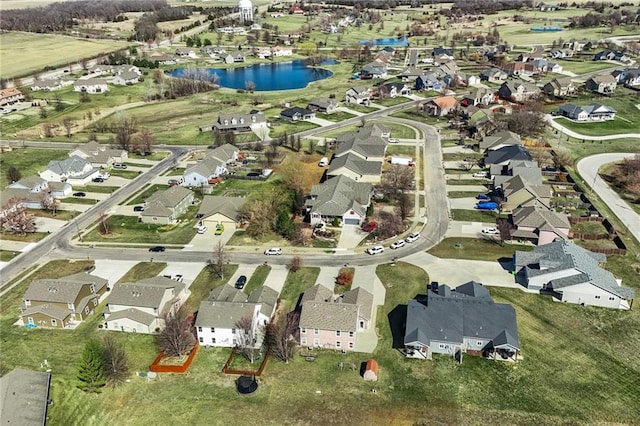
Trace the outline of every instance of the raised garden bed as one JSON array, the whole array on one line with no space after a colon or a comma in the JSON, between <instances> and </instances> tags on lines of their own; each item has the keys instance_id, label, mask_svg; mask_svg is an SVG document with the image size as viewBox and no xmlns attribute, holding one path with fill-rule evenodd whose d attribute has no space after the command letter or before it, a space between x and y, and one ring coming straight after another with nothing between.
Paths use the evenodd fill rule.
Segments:
<instances>
[{"instance_id":1,"label":"raised garden bed","mask_svg":"<svg viewBox=\"0 0 640 426\"><path fill-rule=\"evenodd\" d=\"M197 341L194 347L188 356L184 356L179 358L173 357L165 357L164 353L160 352L149 367L149 371L157 373L174 373L183 374L188 370L192 363L199 348Z\"/></svg>"}]
</instances>

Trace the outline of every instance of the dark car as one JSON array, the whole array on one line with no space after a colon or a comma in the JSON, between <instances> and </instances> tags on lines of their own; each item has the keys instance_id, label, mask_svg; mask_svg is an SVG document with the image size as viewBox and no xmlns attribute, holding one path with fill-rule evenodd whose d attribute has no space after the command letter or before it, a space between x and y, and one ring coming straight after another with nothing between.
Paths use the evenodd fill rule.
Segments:
<instances>
[{"instance_id":1,"label":"dark car","mask_svg":"<svg viewBox=\"0 0 640 426\"><path fill-rule=\"evenodd\" d=\"M133 211L136 212L140 212L144 211L144 206L134 206Z\"/></svg>"},{"instance_id":2,"label":"dark car","mask_svg":"<svg viewBox=\"0 0 640 426\"><path fill-rule=\"evenodd\" d=\"M72 196L77 197L84 197L87 195L83 192L77 192L72 194L74 195Z\"/></svg>"},{"instance_id":3,"label":"dark car","mask_svg":"<svg viewBox=\"0 0 640 426\"><path fill-rule=\"evenodd\" d=\"M241 275L237 280L235 284L235 288L238 289L243 289L247 281L247 277L243 275Z\"/></svg>"},{"instance_id":4,"label":"dark car","mask_svg":"<svg viewBox=\"0 0 640 426\"><path fill-rule=\"evenodd\" d=\"M165 247L163 246L154 246L149 249L150 252L163 252L165 251Z\"/></svg>"},{"instance_id":5,"label":"dark car","mask_svg":"<svg viewBox=\"0 0 640 426\"><path fill-rule=\"evenodd\" d=\"M92 182L97 183L103 183L104 181L104 179L100 177L97 177L92 179Z\"/></svg>"}]
</instances>

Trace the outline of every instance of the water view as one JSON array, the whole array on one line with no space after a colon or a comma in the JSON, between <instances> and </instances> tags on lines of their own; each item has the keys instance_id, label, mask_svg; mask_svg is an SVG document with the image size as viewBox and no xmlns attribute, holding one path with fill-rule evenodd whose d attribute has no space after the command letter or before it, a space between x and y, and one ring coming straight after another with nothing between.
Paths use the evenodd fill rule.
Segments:
<instances>
[{"instance_id":1,"label":"water view","mask_svg":"<svg viewBox=\"0 0 640 426\"><path fill-rule=\"evenodd\" d=\"M296 60L288 62L270 63L257 64L246 67L219 69L221 68L205 68L207 73L217 76L217 83L222 87L238 89L247 89L247 82L253 82L256 91L267 91L297 89L306 87L309 83L330 77L333 73L329 70L307 66L304 60ZM181 77L185 72L185 68L177 68L170 74L175 77Z\"/></svg>"}]
</instances>

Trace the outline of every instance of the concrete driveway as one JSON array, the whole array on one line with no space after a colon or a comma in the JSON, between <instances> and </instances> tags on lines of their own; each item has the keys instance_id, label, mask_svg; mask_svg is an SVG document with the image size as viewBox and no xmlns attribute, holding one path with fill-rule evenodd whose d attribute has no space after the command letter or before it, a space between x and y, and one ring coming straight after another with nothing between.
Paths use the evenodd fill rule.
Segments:
<instances>
[{"instance_id":1,"label":"concrete driveway","mask_svg":"<svg viewBox=\"0 0 640 426\"><path fill-rule=\"evenodd\" d=\"M203 234L196 233L190 242L185 246L183 250L188 251L210 251L212 252L217 245L219 241L223 246L226 245L230 238L233 236L234 230L229 229L225 229L222 235L215 235L215 227L209 225L207 231Z\"/></svg>"},{"instance_id":2,"label":"concrete driveway","mask_svg":"<svg viewBox=\"0 0 640 426\"><path fill-rule=\"evenodd\" d=\"M158 275L169 275L173 277L178 274L183 275L183 281L186 285L188 289L200 272L206 265L205 263L197 264L199 263L185 262L168 262L166 268Z\"/></svg>"},{"instance_id":3,"label":"concrete driveway","mask_svg":"<svg viewBox=\"0 0 640 426\"><path fill-rule=\"evenodd\" d=\"M359 226L355 225L343 225L341 229L341 233L340 238L338 242L336 251L341 252L348 251L353 252L353 249L360 244L361 241L366 237L366 233L361 230Z\"/></svg>"},{"instance_id":4,"label":"concrete driveway","mask_svg":"<svg viewBox=\"0 0 640 426\"><path fill-rule=\"evenodd\" d=\"M474 210L476 204L478 200L474 198L469 197L467 198L450 198L450 207L453 209L459 209Z\"/></svg>"},{"instance_id":5,"label":"concrete driveway","mask_svg":"<svg viewBox=\"0 0 640 426\"><path fill-rule=\"evenodd\" d=\"M335 286L335 282L338 275L339 271L342 265L338 267L321 267L317 278L315 284L320 284L332 290L333 291Z\"/></svg>"},{"instance_id":6,"label":"concrete driveway","mask_svg":"<svg viewBox=\"0 0 640 426\"><path fill-rule=\"evenodd\" d=\"M249 280L255 271L257 265L253 264L239 264L238 268L234 274L229 278L228 283L233 286L236 282L239 277L243 275L247 277L247 280Z\"/></svg>"},{"instance_id":7,"label":"concrete driveway","mask_svg":"<svg viewBox=\"0 0 640 426\"><path fill-rule=\"evenodd\" d=\"M488 191L487 187L479 184L477 185L457 185L448 183L446 187L447 192L453 192L457 191L464 192L471 191L481 193L485 193ZM456 182L454 181L448 181L451 182Z\"/></svg>"},{"instance_id":8,"label":"concrete driveway","mask_svg":"<svg viewBox=\"0 0 640 426\"><path fill-rule=\"evenodd\" d=\"M447 230L446 237L461 237L470 238L468 237L479 238L484 237L484 234L481 233L481 230L486 227L494 227L497 225L495 223L487 222L474 222L452 221L449 226L449 229Z\"/></svg>"},{"instance_id":9,"label":"concrete driveway","mask_svg":"<svg viewBox=\"0 0 640 426\"><path fill-rule=\"evenodd\" d=\"M265 286L269 287L276 291L280 294L283 288L289 272L286 265L272 265L271 270L265 281Z\"/></svg>"},{"instance_id":10,"label":"concrete driveway","mask_svg":"<svg viewBox=\"0 0 640 426\"><path fill-rule=\"evenodd\" d=\"M377 307L384 304L386 294L386 290L377 276L375 272L375 268L363 266L356 266L352 285L352 289L358 288L362 288L370 292L373 296L373 302L375 306L372 310L372 316L370 320L370 328L366 330L358 332L355 348L357 352L372 353L375 349L378 342L378 338L375 325L377 318Z\"/></svg>"},{"instance_id":11,"label":"concrete driveway","mask_svg":"<svg viewBox=\"0 0 640 426\"><path fill-rule=\"evenodd\" d=\"M55 232L61 228L67 223L66 221L53 218L36 216L38 217L34 217L38 233L39 232Z\"/></svg>"},{"instance_id":12,"label":"concrete driveway","mask_svg":"<svg viewBox=\"0 0 640 426\"><path fill-rule=\"evenodd\" d=\"M134 266L140 262L136 261L108 260L101 259L95 259L95 268L91 273L91 274L107 279L110 285L112 286L117 282Z\"/></svg>"}]
</instances>

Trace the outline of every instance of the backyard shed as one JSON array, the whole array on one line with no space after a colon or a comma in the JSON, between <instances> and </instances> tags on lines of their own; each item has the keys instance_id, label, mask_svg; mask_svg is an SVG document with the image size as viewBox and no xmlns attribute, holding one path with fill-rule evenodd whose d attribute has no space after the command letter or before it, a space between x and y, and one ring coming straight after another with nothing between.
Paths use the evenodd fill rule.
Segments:
<instances>
[{"instance_id":1,"label":"backyard shed","mask_svg":"<svg viewBox=\"0 0 640 426\"><path fill-rule=\"evenodd\" d=\"M373 359L369 359L366 363L365 371L363 375L364 380L367 381L377 381L378 379L378 375L379 367L377 361Z\"/></svg>"}]
</instances>

